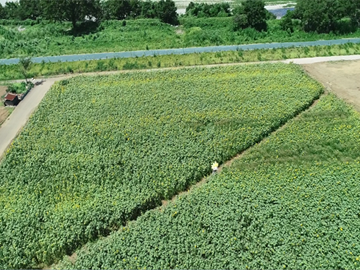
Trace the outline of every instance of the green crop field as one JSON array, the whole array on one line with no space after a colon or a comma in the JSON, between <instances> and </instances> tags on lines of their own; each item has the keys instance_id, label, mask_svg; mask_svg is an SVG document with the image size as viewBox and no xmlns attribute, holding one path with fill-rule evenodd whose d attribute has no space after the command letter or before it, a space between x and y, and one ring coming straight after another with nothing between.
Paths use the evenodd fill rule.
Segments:
<instances>
[{"instance_id":1,"label":"green crop field","mask_svg":"<svg viewBox=\"0 0 360 270\"><path fill-rule=\"evenodd\" d=\"M333 95L327 95L308 111L290 122L286 126L246 152L244 156L234 162L230 168L225 168L220 174L209 177L208 182L192 191L187 195L182 195L165 207L151 211L107 238L88 245L77 253L75 264L66 259L58 268L71 269L165 269L173 268L182 269L359 269L360 265L360 155L360 115Z\"/></svg>"},{"instance_id":2,"label":"green crop field","mask_svg":"<svg viewBox=\"0 0 360 270\"><path fill-rule=\"evenodd\" d=\"M101 235L106 235L139 216L145 211L161 205L161 199L169 198L193 184L209 173L211 163L215 161L222 163L259 141L307 107L322 94L322 86L310 78L297 65L273 64L201 69L186 69L162 72L131 73L109 76L82 76L57 83L47 95L21 134L14 142L0 165L0 269L37 267L54 262Z\"/></svg>"}]
</instances>

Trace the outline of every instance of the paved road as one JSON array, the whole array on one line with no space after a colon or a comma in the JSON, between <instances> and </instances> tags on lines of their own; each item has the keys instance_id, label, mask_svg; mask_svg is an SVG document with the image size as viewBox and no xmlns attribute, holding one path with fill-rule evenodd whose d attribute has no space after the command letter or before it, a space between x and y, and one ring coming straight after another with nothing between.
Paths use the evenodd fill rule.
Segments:
<instances>
[{"instance_id":1,"label":"paved road","mask_svg":"<svg viewBox=\"0 0 360 270\"><path fill-rule=\"evenodd\" d=\"M88 60L96 60L114 58L129 58L147 56L176 54L177 55L195 53L212 52L229 51L244 50L267 49L279 48L298 47L325 45L337 45L349 43L360 43L360 38L347 39L329 40L324 40L304 42L271 43L240 45L219 46L199 47L172 49L146 50L137 51L117 52L85 54L77 55L50 56L40 57L33 57L32 60L34 63L49 62L68 62ZM19 60L17 57L12 59L0 59L0 65L6 65L17 64Z\"/></svg>"},{"instance_id":2,"label":"paved road","mask_svg":"<svg viewBox=\"0 0 360 270\"><path fill-rule=\"evenodd\" d=\"M37 107L47 92L53 84L57 79L48 79L47 81L31 90L25 98L16 108L0 128L0 159L3 154L12 141L17 135L21 130L26 123L30 116Z\"/></svg>"},{"instance_id":3,"label":"paved road","mask_svg":"<svg viewBox=\"0 0 360 270\"><path fill-rule=\"evenodd\" d=\"M341 61L347 61L360 60L360 55L346 55L342 56L337 56L323 57L305 58L289 59L281 61L278 62L289 63L293 63L302 65L303 64L313 64L322 62Z\"/></svg>"},{"instance_id":4,"label":"paved road","mask_svg":"<svg viewBox=\"0 0 360 270\"><path fill-rule=\"evenodd\" d=\"M33 89L30 92L26 97L16 108L7 120L3 124L0 128L0 159L6 150L13 140L21 130L28 120L30 116L34 111L37 107L54 82L67 78L75 76L78 76L78 74L72 74L74 75L61 76L54 78L47 79L42 85L37 86ZM322 62L337 61L360 60L360 55L353 55L349 56L318 57L312 58L292 59L277 61L270 61L273 62L291 63L300 64L310 64ZM105 74L111 74L125 72L135 72L133 71L111 71L109 72L87 73L84 75ZM250 63L235 63L231 64L224 64L227 65L231 65L248 64ZM218 65L208 65L211 66L220 66ZM257 62L260 63L267 63L265 62Z\"/></svg>"}]
</instances>

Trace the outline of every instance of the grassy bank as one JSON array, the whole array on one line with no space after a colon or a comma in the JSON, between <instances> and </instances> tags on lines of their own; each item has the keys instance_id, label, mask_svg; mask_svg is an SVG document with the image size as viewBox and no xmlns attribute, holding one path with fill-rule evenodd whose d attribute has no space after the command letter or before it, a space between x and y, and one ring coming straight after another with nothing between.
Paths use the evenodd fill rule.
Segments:
<instances>
[{"instance_id":1,"label":"grassy bank","mask_svg":"<svg viewBox=\"0 0 360 270\"><path fill-rule=\"evenodd\" d=\"M176 27L163 23L155 19L143 19L124 21L105 21L99 26L89 24L79 28L75 34L71 29L71 23L52 23L45 21L38 23L34 21L0 21L0 58L7 58L23 56L39 56L73 54L154 49L171 48L178 48L198 46L242 44L276 42L301 41L310 41L322 39L334 39L346 37L360 37L360 31L353 33L339 35L335 34L323 34L305 33L297 28L293 33L281 30L279 20L268 20L268 30L264 32L258 32L253 29L234 31L232 16L226 18L180 18L181 25Z\"/></svg>"},{"instance_id":2,"label":"grassy bank","mask_svg":"<svg viewBox=\"0 0 360 270\"><path fill-rule=\"evenodd\" d=\"M112 59L85 61L49 63L33 64L29 72L30 77L50 76L64 74L90 72L105 71L160 68L215 64L234 63L240 63L279 60L297 58L324 56L347 55L360 54L360 44L353 44L349 43L344 45L320 46L297 48L286 48L278 49L246 51L237 51L179 55L153 56L128 59ZM23 78L17 65L2 65L0 68L0 80L6 80L19 79Z\"/></svg>"}]
</instances>

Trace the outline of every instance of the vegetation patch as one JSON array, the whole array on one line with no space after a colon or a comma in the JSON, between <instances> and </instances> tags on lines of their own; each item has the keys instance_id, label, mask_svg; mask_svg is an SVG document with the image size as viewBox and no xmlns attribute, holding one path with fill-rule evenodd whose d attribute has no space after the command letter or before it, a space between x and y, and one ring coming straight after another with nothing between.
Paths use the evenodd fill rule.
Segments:
<instances>
[{"instance_id":1,"label":"vegetation patch","mask_svg":"<svg viewBox=\"0 0 360 270\"><path fill-rule=\"evenodd\" d=\"M210 177L205 185L193 190L190 194L181 196L160 211L151 211L109 237L92 244L77 252L77 258L74 263L66 260L57 268L64 269L103 269L107 268L130 269L265 269L348 269L358 268L360 263L360 208L359 204L360 196L360 159L359 155L360 127L359 115L343 102L332 95L325 96L310 110L291 122L284 128L253 148L221 173Z\"/></svg>"},{"instance_id":2,"label":"vegetation patch","mask_svg":"<svg viewBox=\"0 0 360 270\"><path fill-rule=\"evenodd\" d=\"M205 53L199 53L180 55L172 55L141 57L131 59L119 58L86 61L47 63L33 63L27 72L29 77L51 76L53 75L77 73L105 71L148 69L166 68L188 66L234 63L240 63L279 60L298 58L327 56L346 55L360 54L360 44L347 43L343 45L320 46L304 47L298 47L275 49L265 49L249 51L240 50L236 51ZM25 78L18 65L0 65L0 80L7 80Z\"/></svg>"},{"instance_id":3,"label":"vegetation patch","mask_svg":"<svg viewBox=\"0 0 360 270\"><path fill-rule=\"evenodd\" d=\"M50 264L101 235L106 235L148 210L160 205L162 199L167 199L189 187L211 171L210 166L215 160L221 164L243 150L253 145L307 107L322 93L322 87L303 72L298 66L281 64L260 65L199 69L186 69L163 72L132 73L110 76L78 77L57 83L47 95L21 134L14 142L0 166L0 244L0 268L21 268L38 267L41 263Z\"/></svg>"}]
</instances>

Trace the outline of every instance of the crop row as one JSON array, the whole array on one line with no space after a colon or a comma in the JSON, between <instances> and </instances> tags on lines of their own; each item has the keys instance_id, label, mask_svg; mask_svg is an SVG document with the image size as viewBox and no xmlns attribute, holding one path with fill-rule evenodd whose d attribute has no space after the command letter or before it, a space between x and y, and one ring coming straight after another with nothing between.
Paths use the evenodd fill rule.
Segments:
<instances>
[{"instance_id":1,"label":"crop row","mask_svg":"<svg viewBox=\"0 0 360 270\"><path fill-rule=\"evenodd\" d=\"M107 238L98 241L77 252L77 258L74 263L66 259L57 267L67 269L259 269L358 269L360 265L360 154L360 123L359 114L332 95L321 98L316 106L264 141L252 148L240 159L234 162L230 168L223 169L220 174L209 177L208 182L185 195L178 196L176 200L159 210L150 211L136 221L132 222Z\"/></svg>"},{"instance_id":2,"label":"crop row","mask_svg":"<svg viewBox=\"0 0 360 270\"><path fill-rule=\"evenodd\" d=\"M110 76L78 77L58 83L47 95L25 129L14 143L0 166L0 268L28 268L51 263L100 235L106 235L148 210L160 205L162 199L169 198L198 181L210 172L210 164L216 160L221 163L259 141L265 136L312 103L322 92L322 87L294 65L266 65L201 69L185 69L176 71L135 73Z\"/></svg>"}]
</instances>

